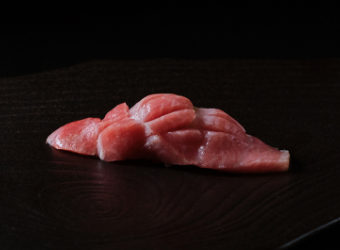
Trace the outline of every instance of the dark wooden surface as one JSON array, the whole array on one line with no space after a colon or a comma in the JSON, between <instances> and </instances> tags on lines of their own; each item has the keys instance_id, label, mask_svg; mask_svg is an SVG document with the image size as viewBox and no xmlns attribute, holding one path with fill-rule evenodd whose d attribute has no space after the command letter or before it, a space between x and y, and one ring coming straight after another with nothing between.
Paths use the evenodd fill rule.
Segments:
<instances>
[{"instance_id":1,"label":"dark wooden surface","mask_svg":"<svg viewBox=\"0 0 340 250\"><path fill-rule=\"evenodd\" d=\"M122 61L92 61L53 71L17 77L9 77L0 79L0 127L0 242L3 249L272 249L281 247L287 249L301 246L310 233L317 235L317 229L340 218L339 184L340 178L339 126L340 59L290 60L199 60L195 61L168 59L156 60ZM290 150L292 158L290 171L284 173L257 175L234 175L187 166L166 168L162 165L143 160L106 163L97 159L55 150L45 144L46 136L65 123L88 117L102 117L115 105L125 101L130 107L149 93L169 92L187 96L198 107L220 108L239 121L250 134L275 147Z\"/></svg>"}]
</instances>

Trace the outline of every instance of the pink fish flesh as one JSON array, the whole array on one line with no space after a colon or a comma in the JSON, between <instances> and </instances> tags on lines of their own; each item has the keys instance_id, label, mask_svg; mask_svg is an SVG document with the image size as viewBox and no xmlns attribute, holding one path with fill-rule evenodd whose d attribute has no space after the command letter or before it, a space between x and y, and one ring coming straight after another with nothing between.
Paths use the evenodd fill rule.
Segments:
<instances>
[{"instance_id":1,"label":"pink fish flesh","mask_svg":"<svg viewBox=\"0 0 340 250\"><path fill-rule=\"evenodd\" d=\"M258 139L246 134L245 129L235 120L223 111L216 109L197 108L185 97L173 94L153 94L144 98L130 109L125 103L119 105L107 113L104 119L94 118L89 118L69 123L54 131L47 139L47 143L56 148L86 155L98 156L102 161L118 161L128 159L149 159L163 162L167 165L194 165L199 167L237 173L260 173L285 171L289 169L290 153L285 150L279 150L267 145Z\"/></svg>"}]
</instances>

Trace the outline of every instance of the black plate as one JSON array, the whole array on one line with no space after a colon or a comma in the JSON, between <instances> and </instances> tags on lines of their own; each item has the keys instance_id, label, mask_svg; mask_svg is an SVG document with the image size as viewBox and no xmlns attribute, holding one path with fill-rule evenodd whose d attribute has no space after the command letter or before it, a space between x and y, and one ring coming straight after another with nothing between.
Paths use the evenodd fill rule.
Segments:
<instances>
[{"instance_id":1,"label":"black plate","mask_svg":"<svg viewBox=\"0 0 340 250\"><path fill-rule=\"evenodd\" d=\"M1 154L0 183L0 242L5 249L94 249L165 249L269 249L286 247L325 225L332 224L340 218L339 185L340 177L339 128L340 60L328 59L324 60L205 60L197 61L175 60L109 61L88 62L56 71L0 80L1 114L0 146ZM106 163L94 158L55 150L45 144L46 137L63 124L87 117L102 117L117 104L124 102L131 106L149 93L178 93L189 98L197 107L220 108L240 122L250 134L277 148L290 150L292 157L290 170L284 173L253 175L235 175L187 166L166 168L162 165L143 160Z\"/></svg>"}]
</instances>

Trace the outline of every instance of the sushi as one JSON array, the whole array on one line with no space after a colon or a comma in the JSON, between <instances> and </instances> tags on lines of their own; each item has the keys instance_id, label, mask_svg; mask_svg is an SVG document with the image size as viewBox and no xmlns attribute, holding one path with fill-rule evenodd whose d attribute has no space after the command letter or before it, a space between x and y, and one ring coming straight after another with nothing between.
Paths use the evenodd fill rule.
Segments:
<instances>
[{"instance_id":1,"label":"sushi","mask_svg":"<svg viewBox=\"0 0 340 250\"><path fill-rule=\"evenodd\" d=\"M55 131L47 138L47 143L55 148L85 155L97 156L104 161L120 161L128 159L148 159L158 162L162 162L166 165L194 165L199 167L234 173L261 173L286 171L289 167L290 155L287 150L279 150L268 145L256 138L247 134L245 130L237 121L221 110L194 107L190 100L182 96L171 94L152 94L142 99L130 109L125 103L118 105L106 114L103 120L96 118L88 118L66 124Z\"/></svg>"}]
</instances>

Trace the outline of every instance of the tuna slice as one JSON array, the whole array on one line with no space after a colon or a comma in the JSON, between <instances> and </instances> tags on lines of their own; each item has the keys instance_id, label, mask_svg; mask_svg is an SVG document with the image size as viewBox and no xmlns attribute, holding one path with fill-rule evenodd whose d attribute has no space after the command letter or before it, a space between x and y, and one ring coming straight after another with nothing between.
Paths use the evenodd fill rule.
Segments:
<instances>
[{"instance_id":1,"label":"tuna slice","mask_svg":"<svg viewBox=\"0 0 340 250\"><path fill-rule=\"evenodd\" d=\"M86 155L95 155L105 161L116 161L128 159L149 159L163 162L167 165L195 165L202 168L208 168L222 171L240 173L258 173L286 171L289 166L290 155L288 151L276 149L267 145L258 139L247 134L242 126L235 120L223 111L216 109L195 108L187 98L173 94L156 94L147 96L130 109L125 103L119 105L107 113L104 119L94 118L89 118L67 124L58 129L47 138L47 143L56 148Z\"/></svg>"}]
</instances>

